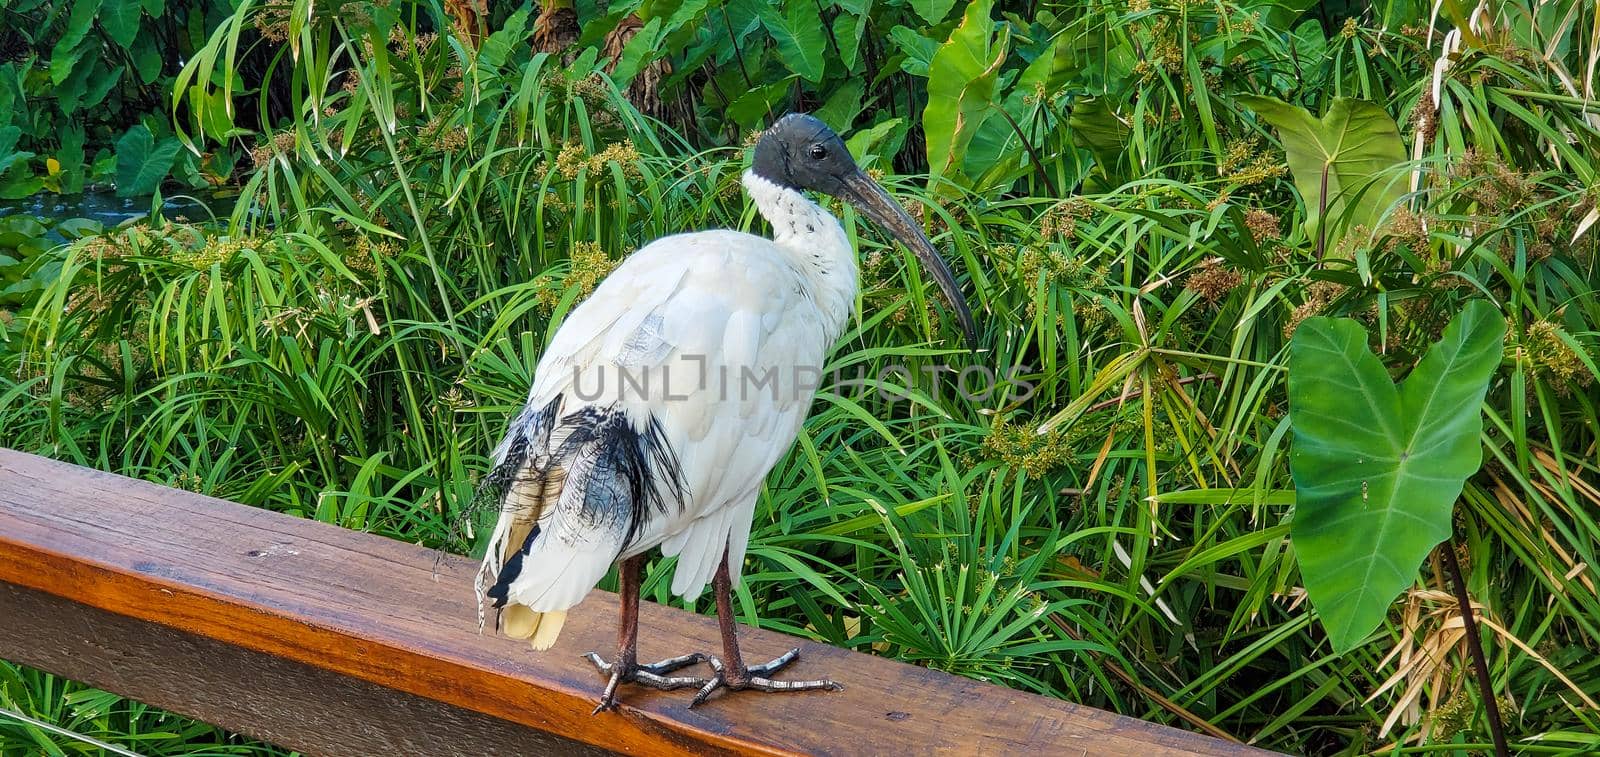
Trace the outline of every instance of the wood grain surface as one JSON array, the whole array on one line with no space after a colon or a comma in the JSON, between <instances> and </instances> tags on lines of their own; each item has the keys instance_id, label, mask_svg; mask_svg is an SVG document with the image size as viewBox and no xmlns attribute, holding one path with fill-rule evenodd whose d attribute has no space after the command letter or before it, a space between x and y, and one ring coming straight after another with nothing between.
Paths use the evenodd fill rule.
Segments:
<instances>
[{"instance_id":1,"label":"wood grain surface","mask_svg":"<svg viewBox=\"0 0 1600 757\"><path fill-rule=\"evenodd\" d=\"M311 755L603 755L611 752L503 720L185 631L104 611L38 591L0 582L0 657L52 672Z\"/></svg>"},{"instance_id":2,"label":"wood grain surface","mask_svg":"<svg viewBox=\"0 0 1600 757\"><path fill-rule=\"evenodd\" d=\"M690 692L658 692L626 686L620 712L590 715L604 681L580 655L589 650L615 652L616 596L598 590L573 612L556 647L538 654L522 643L478 634L471 582L475 563L406 544L0 448L0 585L0 655L313 754L575 754L575 742L632 754L867 754L1234 755L1266 752L1139 720L756 629L740 627L747 659L767 659L797 645L803 653L786 677L831 677L847 686L837 693L718 696L701 709L685 709ZM641 660L719 648L715 619L644 602L640 619ZM278 695L251 687L283 686Z\"/></svg>"}]
</instances>

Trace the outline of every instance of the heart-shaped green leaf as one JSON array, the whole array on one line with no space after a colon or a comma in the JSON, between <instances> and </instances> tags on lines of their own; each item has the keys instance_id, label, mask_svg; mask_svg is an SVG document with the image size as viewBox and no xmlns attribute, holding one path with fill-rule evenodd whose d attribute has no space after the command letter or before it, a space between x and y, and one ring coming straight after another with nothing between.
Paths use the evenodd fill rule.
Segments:
<instances>
[{"instance_id":1,"label":"heart-shaped green leaf","mask_svg":"<svg viewBox=\"0 0 1600 757\"><path fill-rule=\"evenodd\" d=\"M779 58L792 71L808 81L815 82L821 81L825 68L825 56L828 30L818 14L816 4L807 2L797 2L788 4L787 14L781 14L777 4L761 4L761 19L776 43Z\"/></svg>"},{"instance_id":2,"label":"heart-shaped green leaf","mask_svg":"<svg viewBox=\"0 0 1600 757\"><path fill-rule=\"evenodd\" d=\"M746 129L756 129L769 122L779 102L789 96L796 75L791 75L778 81L765 85L757 86L747 91L728 105L725 112L729 119Z\"/></svg>"},{"instance_id":3,"label":"heart-shaped green leaf","mask_svg":"<svg viewBox=\"0 0 1600 757\"><path fill-rule=\"evenodd\" d=\"M513 47L519 44L525 44L527 27L532 8L528 6L524 6L511 14L499 29L489 35L484 41L479 50L478 63L487 70L494 70L504 65L506 60L510 57ZM626 84L626 78L621 83Z\"/></svg>"},{"instance_id":4,"label":"heart-shaped green leaf","mask_svg":"<svg viewBox=\"0 0 1600 757\"><path fill-rule=\"evenodd\" d=\"M161 75L164 59L155 34L145 34L135 37L131 51L135 69L141 84L151 84Z\"/></svg>"},{"instance_id":5,"label":"heart-shaped green leaf","mask_svg":"<svg viewBox=\"0 0 1600 757\"><path fill-rule=\"evenodd\" d=\"M861 78L850 78L841 83L823 105L815 109L812 114L839 132L844 133L852 129L856 119L864 109L863 96L865 92L865 85Z\"/></svg>"},{"instance_id":6,"label":"heart-shaped green leaf","mask_svg":"<svg viewBox=\"0 0 1600 757\"><path fill-rule=\"evenodd\" d=\"M152 194L168 174L180 147L179 140L169 137L158 142L148 128L141 124L131 128L116 144L116 191L119 196L125 197Z\"/></svg>"},{"instance_id":7,"label":"heart-shaped green leaf","mask_svg":"<svg viewBox=\"0 0 1600 757\"><path fill-rule=\"evenodd\" d=\"M1367 344L1367 330L1355 320L1310 317L1298 327L1290 344L1288 385L1294 441L1290 467L1296 487L1296 503L1291 533L1307 593L1337 651L1354 648L1383 618L1396 595L1414 583L1419 565L1433 547L1450 535L1452 509L1466 479L1481 466L1481 408L1490 378L1502 359L1505 324L1494 305L1481 300L1470 303L1447 327L1442 338L1397 388Z\"/></svg>"},{"instance_id":8,"label":"heart-shaped green leaf","mask_svg":"<svg viewBox=\"0 0 1600 757\"><path fill-rule=\"evenodd\" d=\"M901 118L889 118L873 126L858 131L846 141L847 148L861 166L868 166L879 160L888 160L883 156L892 156L903 142L908 126Z\"/></svg>"},{"instance_id":9,"label":"heart-shaped green leaf","mask_svg":"<svg viewBox=\"0 0 1600 757\"><path fill-rule=\"evenodd\" d=\"M129 49L138 34L142 7L141 0L102 0L98 20L108 35L122 48Z\"/></svg>"},{"instance_id":10,"label":"heart-shaped green leaf","mask_svg":"<svg viewBox=\"0 0 1600 757\"><path fill-rule=\"evenodd\" d=\"M1329 243L1338 237L1341 230L1357 225L1374 228L1378 219L1405 193L1405 185L1392 169L1406 160L1406 151L1394 119L1378 104L1349 98L1335 98L1327 113L1319 120L1305 109L1272 97L1249 95L1236 98L1279 130L1294 182L1307 207L1308 229L1314 232L1327 219L1338 224L1329 223Z\"/></svg>"}]
</instances>

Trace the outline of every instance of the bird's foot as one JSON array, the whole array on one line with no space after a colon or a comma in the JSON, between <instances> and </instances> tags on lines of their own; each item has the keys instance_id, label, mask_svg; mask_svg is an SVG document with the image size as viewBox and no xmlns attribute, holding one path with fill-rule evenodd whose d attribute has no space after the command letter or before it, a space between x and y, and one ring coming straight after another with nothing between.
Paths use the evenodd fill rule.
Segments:
<instances>
[{"instance_id":1,"label":"bird's foot","mask_svg":"<svg viewBox=\"0 0 1600 757\"><path fill-rule=\"evenodd\" d=\"M789 692L819 690L839 691L845 687L831 680L786 681L774 680L768 677L798 659L800 650L796 648L769 662L735 671L729 668L715 656L708 658L715 674L699 690L688 707L692 708L703 703L718 689L725 688L731 691L752 690L767 692Z\"/></svg>"},{"instance_id":2,"label":"bird's foot","mask_svg":"<svg viewBox=\"0 0 1600 757\"><path fill-rule=\"evenodd\" d=\"M609 681L593 714L615 708L617 689L621 683L630 682L661 690L672 690L704 686L708 679L684 676L671 676L670 674L682 668L707 661L707 655L699 652L666 659L652 664L638 664L630 655L620 656L616 662L606 662L595 652L590 651L584 655L601 673L610 675Z\"/></svg>"}]
</instances>

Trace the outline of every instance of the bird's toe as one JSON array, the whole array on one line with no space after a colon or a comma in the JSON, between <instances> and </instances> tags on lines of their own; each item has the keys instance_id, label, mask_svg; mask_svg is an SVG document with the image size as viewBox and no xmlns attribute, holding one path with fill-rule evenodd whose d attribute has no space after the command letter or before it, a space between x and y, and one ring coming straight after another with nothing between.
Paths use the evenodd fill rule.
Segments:
<instances>
[{"instance_id":1,"label":"bird's toe","mask_svg":"<svg viewBox=\"0 0 1600 757\"><path fill-rule=\"evenodd\" d=\"M774 680L768 676L794 662L800 654L797 647L769 662L737 671L730 668L713 655L707 659L713 669L713 676L705 681L689 704L690 709L706 702L716 690L725 688L731 691L753 690L767 692L792 692L817 690L840 691L844 688L840 683L827 679L792 681Z\"/></svg>"},{"instance_id":2,"label":"bird's toe","mask_svg":"<svg viewBox=\"0 0 1600 757\"><path fill-rule=\"evenodd\" d=\"M583 657L589 661L602 673L610 673L612 668L612 664L603 659L597 652L591 651L584 654Z\"/></svg>"},{"instance_id":3,"label":"bird's toe","mask_svg":"<svg viewBox=\"0 0 1600 757\"><path fill-rule=\"evenodd\" d=\"M793 648L784 654L766 663L749 667L748 672L754 676L768 676L784 668L798 659L800 652L799 648Z\"/></svg>"},{"instance_id":4,"label":"bird's toe","mask_svg":"<svg viewBox=\"0 0 1600 757\"><path fill-rule=\"evenodd\" d=\"M617 708L617 693L621 684L630 683L664 691L705 686L710 679L690 676L674 676L670 674L683 668L705 661L708 657L700 652L670 658L649 664L639 664L629 657L620 657L614 662L608 662L595 652L589 652L582 656L588 660L603 674L609 675L607 685L593 714Z\"/></svg>"},{"instance_id":5,"label":"bird's toe","mask_svg":"<svg viewBox=\"0 0 1600 757\"><path fill-rule=\"evenodd\" d=\"M655 663L638 666L638 670L660 676L664 676L685 667L704 662L708 659L707 654L696 652L662 660Z\"/></svg>"}]
</instances>

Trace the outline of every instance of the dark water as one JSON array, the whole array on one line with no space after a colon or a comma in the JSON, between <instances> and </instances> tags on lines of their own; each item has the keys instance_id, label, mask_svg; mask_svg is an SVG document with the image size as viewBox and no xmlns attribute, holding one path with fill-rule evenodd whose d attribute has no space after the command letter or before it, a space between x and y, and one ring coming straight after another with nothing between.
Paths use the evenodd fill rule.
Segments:
<instances>
[{"instance_id":1,"label":"dark water","mask_svg":"<svg viewBox=\"0 0 1600 757\"><path fill-rule=\"evenodd\" d=\"M152 212L153 198L149 196L130 198L117 197L111 190L92 190L76 195L63 195L43 193L18 200L0 200L0 218L21 214L35 217L46 222L80 218L94 220L108 229L130 219L148 216ZM218 197L204 192L163 197L160 215L175 220L180 216L193 222L225 221L237 196Z\"/></svg>"}]
</instances>

